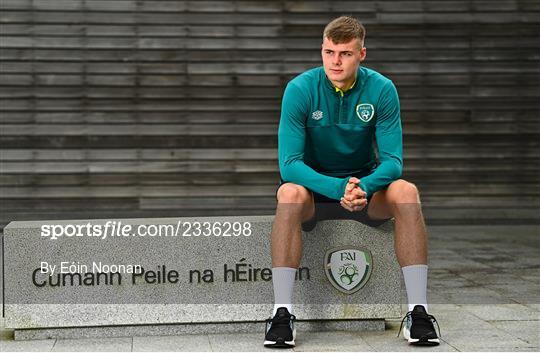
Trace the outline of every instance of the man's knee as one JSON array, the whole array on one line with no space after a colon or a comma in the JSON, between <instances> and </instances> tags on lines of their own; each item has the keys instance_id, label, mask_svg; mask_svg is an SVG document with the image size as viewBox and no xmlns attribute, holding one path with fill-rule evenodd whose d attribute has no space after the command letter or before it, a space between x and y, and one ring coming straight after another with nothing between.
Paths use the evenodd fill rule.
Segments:
<instances>
[{"instance_id":1,"label":"man's knee","mask_svg":"<svg viewBox=\"0 0 540 353\"><path fill-rule=\"evenodd\" d=\"M277 195L278 203L299 203L304 204L308 203L311 199L311 195L309 191L304 187L300 185L292 183L284 183L279 189Z\"/></svg>"},{"instance_id":2,"label":"man's knee","mask_svg":"<svg viewBox=\"0 0 540 353\"><path fill-rule=\"evenodd\" d=\"M390 202L395 203L420 203L419 193L418 189L415 184L402 179L398 179L390 184L388 188L388 197Z\"/></svg>"}]
</instances>

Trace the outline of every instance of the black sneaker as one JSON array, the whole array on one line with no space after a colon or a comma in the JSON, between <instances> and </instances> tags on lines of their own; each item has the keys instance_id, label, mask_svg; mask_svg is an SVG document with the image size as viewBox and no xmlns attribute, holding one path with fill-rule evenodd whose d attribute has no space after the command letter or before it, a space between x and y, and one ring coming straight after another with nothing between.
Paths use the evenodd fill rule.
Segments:
<instances>
[{"instance_id":1,"label":"black sneaker","mask_svg":"<svg viewBox=\"0 0 540 353\"><path fill-rule=\"evenodd\" d=\"M439 339L434 327L433 323L437 323L438 330L440 336L440 329L436 320L433 316L428 314L425 310L424 306L420 305L416 305L413 310L408 312L403 319L400 328L400 332L398 332L398 337L403 327L403 337L408 340L409 344L414 345L420 345L435 346L440 344ZM404 328L403 326L405 319L406 321Z\"/></svg>"},{"instance_id":2,"label":"black sneaker","mask_svg":"<svg viewBox=\"0 0 540 353\"><path fill-rule=\"evenodd\" d=\"M295 339L296 331L294 327L295 316L289 313L286 307L278 308L274 317L266 320L266 325L264 347L281 348L290 348L295 346Z\"/></svg>"}]
</instances>

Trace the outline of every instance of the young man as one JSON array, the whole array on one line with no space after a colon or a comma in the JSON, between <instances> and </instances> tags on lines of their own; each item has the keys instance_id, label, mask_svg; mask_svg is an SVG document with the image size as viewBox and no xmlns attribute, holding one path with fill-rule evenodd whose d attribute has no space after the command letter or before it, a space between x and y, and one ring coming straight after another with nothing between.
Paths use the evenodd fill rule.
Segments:
<instances>
[{"instance_id":1,"label":"young man","mask_svg":"<svg viewBox=\"0 0 540 353\"><path fill-rule=\"evenodd\" d=\"M311 230L317 221L329 215L333 218L353 218L374 227L391 218L395 218L395 251L404 276L410 310L405 317L404 337L413 345L436 345L440 343L433 325L435 318L427 313L427 235L420 204L419 194L415 185L400 178L402 171L402 135L398 94L392 81L377 72L360 66L367 54L364 45L365 29L356 19L343 16L327 24L323 34L322 53L323 66L305 72L289 82L284 92L278 136L278 148L280 172L282 180L277 192L278 203L271 236L271 244L275 305L272 318L267 320L264 345L268 347L291 347L295 345L294 316L292 312L293 285L302 254L301 228ZM378 151L378 162L375 154L374 141Z\"/></svg>"}]
</instances>

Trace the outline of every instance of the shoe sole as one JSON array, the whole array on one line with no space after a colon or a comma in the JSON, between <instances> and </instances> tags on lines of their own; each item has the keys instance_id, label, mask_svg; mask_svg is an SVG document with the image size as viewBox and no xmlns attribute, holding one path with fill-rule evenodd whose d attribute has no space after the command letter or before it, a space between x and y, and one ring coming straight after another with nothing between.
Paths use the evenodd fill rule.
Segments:
<instances>
[{"instance_id":1,"label":"shoe sole","mask_svg":"<svg viewBox=\"0 0 540 353\"><path fill-rule=\"evenodd\" d=\"M410 345L421 346L435 346L440 344L440 342L438 338L432 339L423 340L419 339L415 339L409 338L408 341Z\"/></svg>"},{"instance_id":2,"label":"shoe sole","mask_svg":"<svg viewBox=\"0 0 540 353\"><path fill-rule=\"evenodd\" d=\"M263 344L264 344L265 347L272 348L291 348L295 347L296 329L296 327L293 331L293 339L290 341L273 341L265 340Z\"/></svg>"},{"instance_id":3,"label":"shoe sole","mask_svg":"<svg viewBox=\"0 0 540 353\"><path fill-rule=\"evenodd\" d=\"M290 341L283 341L285 342L279 341L269 341L265 340L264 342L264 346L270 348L291 348L295 347L295 342L294 340Z\"/></svg>"},{"instance_id":4,"label":"shoe sole","mask_svg":"<svg viewBox=\"0 0 540 353\"><path fill-rule=\"evenodd\" d=\"M421 346L435 346L440 344L440 340L438 338L428 339L415 339L410 337L410 333L408 329L405 327L403 331L403 337L407 340L410 345Z\"/></svg>"}]
</instances>

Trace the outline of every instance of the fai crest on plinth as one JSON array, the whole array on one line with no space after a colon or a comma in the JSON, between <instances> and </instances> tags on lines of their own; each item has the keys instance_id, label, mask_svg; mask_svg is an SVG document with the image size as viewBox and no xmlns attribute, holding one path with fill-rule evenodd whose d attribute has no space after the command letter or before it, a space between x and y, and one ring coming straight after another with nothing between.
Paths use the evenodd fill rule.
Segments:
<instances>
[{"instance_id":1,"label":"fai crest on plinth","mask_svg":"<svg viewBox=\"0 0 540 353\"><path fill-rule=\"evenodd\" d=\"M327 277L333 286L338 290L347 294L352 294L361 289L366 284L370 277L372 269L372 256L370 251L365 249L352 248L346 247L347 248L332 249L327 251L325 255L324 266Z\"/></svg>"}]
</instances>

